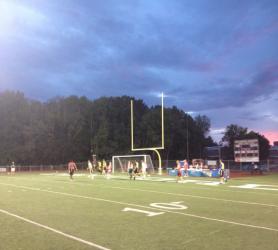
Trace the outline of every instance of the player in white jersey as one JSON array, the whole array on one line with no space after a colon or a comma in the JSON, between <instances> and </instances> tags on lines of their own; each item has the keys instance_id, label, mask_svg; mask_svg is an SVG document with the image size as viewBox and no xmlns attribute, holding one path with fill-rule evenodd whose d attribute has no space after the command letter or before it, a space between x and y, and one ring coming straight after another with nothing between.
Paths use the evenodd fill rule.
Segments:
<instances>
[{"instance_id":1,"label":"player in white jersey","mask_svg":"<svg viewBox=\"0 0 278 250\"><path fill-rule=\"evenodd\" d=\"M89 160L88 159L88 164L89 176L88 177L92 179L94 179L93 172L93 166L91 161Z\"/></svg>"},{"instance_id":2,"label":"player in white jersey","mask_svg":"<svg viewBox=\"0 0 278 250\"><path fill-rule=\"evenodd\" d=\"M146 163L143 159L141 162L142 168L141 168L143 179L147 178L146 177L147 164Z\"/></svg>"},{"instance_id":3,"label":"player in white jersey","mask_svg":"<svg viewBox=\"0 0 278 250\"><path fill-rule=\"evenodd\" d=\"M112 169L112 165L111 161L110 161L107 167L106 176L107 179L110 179L111 177Z\"/></svg>"}]
</instances>

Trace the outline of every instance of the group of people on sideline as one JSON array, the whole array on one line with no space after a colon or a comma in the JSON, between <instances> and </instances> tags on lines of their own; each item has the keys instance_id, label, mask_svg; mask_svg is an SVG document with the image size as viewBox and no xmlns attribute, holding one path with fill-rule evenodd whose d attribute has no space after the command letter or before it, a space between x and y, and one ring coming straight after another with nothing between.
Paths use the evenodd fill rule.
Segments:
<instances>
[{"instance_id":1,"label":"group of people on sideline","mask_svg":"<svg viewBox=\"0 0 278 250\"><path fill-rule=\"evenodd\" d=\"M191 170L196 170L200 171L204 170L209 170L208 166L204 164L203 163L202 161L198 162L193 162L192 166L191 164L190 166L188 162L186 159L181 161L179 160L176 161L176 168L175 166L176 174L176 182L178 182L184 179L184 177L188 177ZM219 163L218 170L218 174L220 178L220 184L225 184L223 183L227 182L228 177L227 175L227 171L225 171L225 165L224 163L220 158Z\"/></svg>"}]
</instances>

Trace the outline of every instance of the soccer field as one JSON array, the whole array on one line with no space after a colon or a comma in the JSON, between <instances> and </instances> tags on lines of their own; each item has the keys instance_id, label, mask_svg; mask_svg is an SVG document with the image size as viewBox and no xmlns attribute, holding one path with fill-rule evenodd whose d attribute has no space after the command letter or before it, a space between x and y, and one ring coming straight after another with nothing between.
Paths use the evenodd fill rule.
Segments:
<instances>
[{"instance_id":1,"label":"soccer field","mask_svg":"<svg viewBox=\"0 0 278 250\"><path fill-rule=\"evenodd\" d=\"M217 179L195 178L188 178L182 183L176 183L174 178L166 177L150 177L146 180L129 180L127 176L115 177L109 180L97 175L93 181L85 174L76 175L72 182L67 175L55 174L44 175L39 173L33 174L0 175L0 250L74 249L176 249L210 249L278 250L278 174L234 179L223 185L219 185Z\"/></svg>"}]
</instances>

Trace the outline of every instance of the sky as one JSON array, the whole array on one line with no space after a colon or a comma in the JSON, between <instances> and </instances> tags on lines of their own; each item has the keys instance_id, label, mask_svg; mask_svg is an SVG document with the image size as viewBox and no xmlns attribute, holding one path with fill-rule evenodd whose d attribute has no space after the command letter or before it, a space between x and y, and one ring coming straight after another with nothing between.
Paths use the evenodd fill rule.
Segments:
<instances>
[{"instance_id":1,"label":"sky","mask_svg":"<svg viewBox=\"0 0 278 250\"><path fill-rule=\"evenodd\" d=\"M160 104L159 93L163 92L166 96L164 102L167 107L175 106L193 115L207 115L211 121L211 134L218 143L227 125L236 124L265 135L271 143L278 140L278 0L249 1L217 0L107 0L103 1L91 0L0 0L0 92L7 90L20 90L29 98L45 101L54 97L71 95L86 96L92 100L104 96L118 96L127 95L142 99L149 105Z\"/></svg>"}]
</instances>

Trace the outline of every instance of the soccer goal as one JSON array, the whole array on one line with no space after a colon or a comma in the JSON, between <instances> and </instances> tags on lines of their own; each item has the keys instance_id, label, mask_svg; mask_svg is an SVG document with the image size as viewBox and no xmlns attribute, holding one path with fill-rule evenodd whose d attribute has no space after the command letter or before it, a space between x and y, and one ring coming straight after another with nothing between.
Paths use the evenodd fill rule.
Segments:
<instances>
[{"instance_id":1,"label":"soccer goal","mask_svg":"<svg viewBox=\"0 0 278 250\"><path fill-rule=\"evenodd\" d=\"M142 168L142 163L145 162L147 166L146 172L148 173L146 174L150 174L154 173L154 168L152 160L150 156L151 155L123 155L121 156L113 156L112 159L112 169L113 173L117 172L126 173L128 172L128 167L129 169L130 164L137 165L139 168L139 172Z\"/></svg>"}]
</instances>

